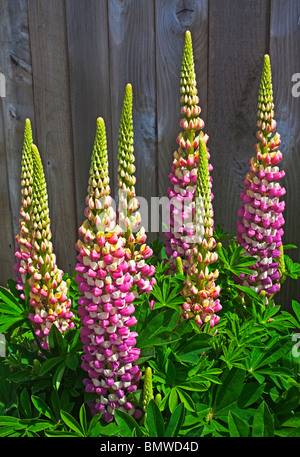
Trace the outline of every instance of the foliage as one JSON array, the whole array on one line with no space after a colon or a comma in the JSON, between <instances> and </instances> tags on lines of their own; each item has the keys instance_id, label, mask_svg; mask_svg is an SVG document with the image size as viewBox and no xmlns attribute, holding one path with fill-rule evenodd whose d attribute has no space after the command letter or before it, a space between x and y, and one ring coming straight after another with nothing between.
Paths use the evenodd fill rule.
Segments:
<instances>
[{"instance_id":1,"label":"foliage","mask_svg":"<svg viewBox=\"0 0 300 457\"><path fill-rule=\"evenodd\" d=\"M193 320L180 320L180 294L185 278L184 274L168 275L168 264L162 259L165 251L157 239L154 243L154 254L148 261L156 265L156 284L151 294L142 294L135 302L137 323L134 328L138 333L137 346L142 350L138 362L143 374L149 366L153 373L153 398L147 403L145 416L138 420L123 411L115 411L115 421L108 424L98 415L92 417L86 403L90 401L92 394L84 392L82 381L84 373L81 367L82 344L79 337L80 327L77 311L78 287L74 275L64 277L69 287L69 296L72 300L76 326L62 335L53 325L49 334L50 351L45 352L35 337L32 323L28 318L29 308L28 293L25 289L26 301L22 300L13 280L9 280L6 288L0 287L0 332L6 336L6 356L0 358L0 436L95 437L119 436L156 437L243 437L300 436L300 391L298 339L300 324L300 306L296 301L292 301L292 313L282 309L272 300L265 306L264 297L235 283L234 275L250 266L253 259L244 256L243 250L227 235L227 247L219 247L218 269L221 288L222 318L215 328L200 329ZM131 393L133 401L143 407L143 376L137 390ZM298 266L286 255L288 271L291 277L297 277ZM217 241L225 235L222 229L217 227ZM151 309L149 302L155 300L155 304Z\"/></svg>"}]
</instances>

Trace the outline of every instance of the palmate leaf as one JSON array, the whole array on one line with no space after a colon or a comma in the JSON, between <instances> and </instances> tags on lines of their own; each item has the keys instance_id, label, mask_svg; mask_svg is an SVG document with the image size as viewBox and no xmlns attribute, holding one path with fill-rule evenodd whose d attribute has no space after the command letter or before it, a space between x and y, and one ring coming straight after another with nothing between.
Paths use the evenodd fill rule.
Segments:
<instances>
[{"instance_id":1,"label":"palmate leaf","mask_svg":"<svg viewBox=\"0 0 300 457\"><path fill-rule=\"evenodd\" d=\"M285 254L284 257L286 271L286 275L293 279L297 280L300 275L300 264L293 261L290 257Z\"/></svg>"},{"instance_id":2,"label":"palmate leaf","mask_svg":"<svg viewBox=\"0 0 300 457\"><path fill-rule=\"evenodd\" d=\"M148 320L147 327L142 330L139 335L137 339L137 346L140 348L150 346L163 344L167 344L173 341L180 339L179 335L174 332L174 329L177 324L179 320L180 310L166 309L159 312L152 318Z\"/></svg>"},{"instance_id":3,"label":"palmate leaf","mask_svg":"<svg viewBox=\"0 0 300 457\"><path fill-rule=\"evenodd\" d=\"M234 412L229 411L228 416L228 421L229 431L230 437L249 437L250 435L250 429L247 423Z\"/></svg>"},{"instance_id":4,"label":"palmate leaf","mask_svg":"<svg viewBox=\"0 0 300 457\"><path fill-rule=\"evenodd\" d=\"M166 277L163 282L162 287L157 284L154 285L152 292L152 294L156 300L154 307L154 309L163 307L167 307L175 309L181 304L185 302L185 298L180 295L180 293L183 287L183 284L179 284L175 283L175 286L172 287L170 278Z\"/></svg>"}]
</instances>

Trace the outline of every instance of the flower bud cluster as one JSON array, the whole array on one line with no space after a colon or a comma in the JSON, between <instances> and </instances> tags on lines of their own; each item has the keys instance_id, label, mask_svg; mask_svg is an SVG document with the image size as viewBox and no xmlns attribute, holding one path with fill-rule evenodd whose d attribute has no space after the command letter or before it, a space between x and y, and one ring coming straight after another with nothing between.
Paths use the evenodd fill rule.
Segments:
<instances>
[{"instance_id":1,"label":"flower bud cluster","mask_svg":"<svg viewBox=\"0 0 300 457\"><path fill-rule=\"evenodd\" d=\"M147 292L152 288L154 269L145 262L152 253L151 249L145 244L145 233L141 228L133 241L130 237L131 246L128 246L127 233L116 223L117 219L116 214L111 205L105 126L103 119L99 118L97 122L97 131L92 158L87 199L86 219L79 230L80 239L76 245L79 254L76 268L77 274L76 278L81 296L79 300L79 314L82 318L81 338L83 345L82 367L89 375L84 380L86 391L96 394L96 399L89 403L92 414L101 413L106 422L113 421L115 409L123 410L137 418L143 414L128 399L128 395L135 390L142 375L137 362L140 352L136 345L137 332L130 330L137 322L133 314L135 310L133 303L138 291ZM104 204L99 205L97 201L101 195ZM135 250L136 244L140 245L139 250Z\"/></svg>"},{"instance_id":2,"label":"flower bud cluster","mask_svg":"<svg viewBox=\"0 0 300 457\"><path fill-rule=\"evenodd\" d=\"M46 184L41 159L37 147L32 144L33 178L33 188L31 204L30 221L30 232L31 246L27 272L30 276L27 282L30 287L29 296L29 303L33 307L33 311L28 316L35 326L35 334L39 338L41 347L46 350L49 349L48 336L50 329L54 323L60 332L63 332L70 328L74 328L73 315L71 311L71 301L68 297L68 287L66 281L63 280L63 271L57 268L56 259L51 241L51 234L48 201Z\"/></svg>"},{"instance_id":3,"label":"flower bud cluster","mask_svg":"<svg viewBox=\"0 0 300 457\"><path fill-rule=\"evenodd\" d=\"M188 270L188 259L191 253L190 247L193 242L194 230L193 223L193 219L195 212L195 197L197 177L199 146L201 140L207 143L208 139L208 135L203 133L204 122L199 116L202 109L198 106L199 100L197 93L191 34L187 31L185 37L181 74L181 113L183 117L180 121L180 125L182 129L177 138L177 142L180 148L173 153L174 161L173 159L172 171L169 177L171 184L168 190L170 201L167 208L170 213L169 230L166 234L166 253L170 260L170 269L175 271L175 260L177 256L181 256L184 272ZM206 148L208 161L211 158ZM209 164L209 172L213 169Z\"/></svg>"},{"instance_id":4,"label":"flower bud cluster","mask_svg":"<svg viewBox=\"0 0 300 457\"><path fill-rule=\"evenodd\" d=\"M154 276L155 270L154 266L146 264L145 259L151 256L153 252L150 247L145 244L147 237L143 226L136 232L141 223L141 216L138 211L139 207L139 203L136 194L135 187L136 179L134 174L135 170L134 143L133 127L132 104L133 97L132 90L132 85L128 83L125 89L119 132L118 151L118 181L119 193L118 216L117 223L123 230L123 235L126 240L126 247L131 256L130 265L131 273L133 276L133 283L138 294L139 293L150 292L155 281Z\"/></svg>"},{"instance_id":5,"label":"flower bud cluster","mask_svg":"<svg viewBox=\"0 0 300 457\"><path fill-rule=\"evenodd\" d=\"M278 149L281 142L279 133L275 133L276 125L274 118L274 109L270 61L269 56L265 55L258 102L258 119L257 123L258 129L256 136L259 141L255 146L256 156L249 161L250 171L246 176L244 184L245 188L241 196L243 202L238 211L239 220L237 224L238 233L237 240L251 255L257 258L257 263L254 264L250 275L241 275L242 285L253 288L257 292L265 291L268 297L274 295L280 288L280 274L278 270L279 259L281 255L281 251L284 221L283 214L285 202L279 200L285 193L285 189L279 184L279 180L285 176L284 171L279 169L278 164L282 158L282 154Z\"/></svg>"},{"instance_id":6,"label":"flower bud cluster","mask_svg":"<svg viewBox=\"0 0 300 457\"><path fill-rule=\"evenodd\" d=\"M195 231L195 241L190 250L189 263L187 271L187 278L181 294L186 298L186 302L182 306L182 316L186 319L193 317L200 328L209 321L212 329L219 321L219 316L215 314L222 309L219 298L220 290L220 286L215 283L219 275L219 270L212 271L210 266L218 260L218 255L215 249L217 245L216 241L213 236L213 211L211 197L211 183L209 173L209 167L205 142L204 140L200 140L196 193L196 210L194 219Z\"/></svg>"},{"instance_id":7,"label":"flower bud cluster","mask_svg":"<svg viewBox=\"0 0 300 457\"><path fill-rule=\"evenodd\" d=\"M25 124L24 137L22 155L21 186L21 203L19 224L20 230L15 239L17 243L17 247L15 251L16 263L14 267L16 274L16 287L21 293L21 299L25 300L24 290L25 288L26 276L28 272L28 265L31 261L30 253L31 251L31 218L30 220L33 185L33 165L31 149L33 141L32 138L32 132L30 120L26 119Z\"/></svg>"}]
</instances>

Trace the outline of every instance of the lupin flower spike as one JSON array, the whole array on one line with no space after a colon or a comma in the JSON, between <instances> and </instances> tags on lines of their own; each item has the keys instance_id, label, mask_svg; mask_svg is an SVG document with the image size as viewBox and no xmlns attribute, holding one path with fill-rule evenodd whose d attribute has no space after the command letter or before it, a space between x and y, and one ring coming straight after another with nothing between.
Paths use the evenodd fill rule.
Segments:
<instances>
[{"instance_id":1,"label":"lupin flower spike","mask_svg":"<svg viewBox=\"0 0 300 457\"><path fill-rule=\"evenodd\" d=\"M133 303L135 296L131 291L133 281L130 258L126 250L126 239L120 226L115 224L116 216L110 195L105 125L103 119L99 118L91 163L86 210L85 214L87 218L79 229L80 238L75 246L79 252L76 268L77 274L76 278L81 296L78 301L82 325L81 332L81 340L83 344L82 368L87 372L88 376L84 381L86 391L97 394L97 398L89 404L92 415L102 412L103 419L107 422L113 421L115 409L124 410L138 419L143 414L127 398L129 393L134 391L142 374L136 362L141 351L135 347L137 334L129 329L137 322L133 314L135 310Z\"/></svg>"},{"instance_id":2,"label":"lupin flower spike","mask_svg":"<svg viewBox=\"0 0 300 457\"><path fill-rule=\"evenodd\" d=\"M33 178L33 187L31 207L31 261L28 267L29 278L28 283L30 287L29 297L29 301L32 306L34 311L28 315L36 328L35 334L40 340L41 347L44 349L49 349L48 336L50 329L54 323L60 332L63 332L70 328L74 328L74 322L72 322L71 301L67 296L68 292L68 288L66 283L63 279L63 272L56 266L56 260L51 241L51 234L47 191L45 178L41 159L37 147L32 144Z\"/></svg>"},{"instance_id":3,"label":"lupin flower spike","mask_svg":"<svg viewBox=\"0 0 300 457\"><path fill-rule=\"evenodd\" d=\"M142 293L151 291L155 280L153 276L155 272L155 266L146 264L146 260L151 256L153 252L151 248L146 245L146 234L143 225L136 234L135 232L141 223L141 216L138 210L139 204L136 194L135 187L136 179L134 174L135 167L133 127L132 104L133 100L131 84L127 84L125 91L119 131L118 156L119 165L118 170L119 201L118 208L118 225L122 228L124 236L126 240L126 257L130 265L130 272L133 276L133 280L136 295Z\"/></svg>"},{"instance_id":4,"label":"lupin flower spike","mask_svg":"<svg viewBox=\"0 0 300 457\"><path fill-rule=\"evenodd\" d=\"M257 263L252 266L253 270L250 275L241 275L242 285L253 288L258 294L265 290L267 299L275 294L280 288L280 275L278 268L281 251L284 220L282 214L284 210L285 202L278 199L285 194L285 190L278 182L285 174L283 170L279 170L278 164L282 158L282 154L278 148L281 143L280 136L276 131L276 122L274 118L274 109L270 57L265 54L258 101L257 125L258 129L256 136L259 141L255 146L256 156L249 161L250 171L246 176L245 183L245 188L241 196L243 202L238 212L239 220L237 224L238 232L237 239L250 255L257 257Z\"/></svg>"},{"instance_id":5,"label":"lupin flower spike","mask_svg":"<svg viewBox=\"0 0 300 457\"><path fill-rule=\"evenodd\" d=\"M30 221L33 184L33 164L31 148L32 148L32 132L30 120L26 118L25 125L22 155L21 174L21 203L19 224L21 229L15 238L18 245L15 251L15 255L17 260L14 268L16 272L16 286L17 290L21 291L21 298L25 300L24 290L25 288L26 276L28 272L28 265L31 261L30 253L31 245L31 235L30 231L31 227Z\"/></svg>"},{"instance_id":6,"label":"lupin flower spike","mask_svg":"<svg viewBox=\"0 0 300 457\"><path fill-rule=\"evenodd\" d=\"M184 273L188 268L188 261L191 251L190 246L193 242L194 230L193 224L194 206L194 201L196 189L197 175L197 168L199 149L199 143L202 139L206 144L208 140L208 135L203 133L204 121L199 117L201 110L198 104L199 100L197 92L191 34L188 30L185 35L185 40L182 63L180 85L181 99L180 97L182 118L180 121L181 131L177 138L178 148L174 153L172 172L169 176L172 185L168 190L170 201L168 207L170 214L170 230L166 234L166 252L170 260L170 268L175 271L175 259L178 255L182 258ZM213 169L209 163L209 172ZM208 161L210 157L207 148Z\"/></svg>"},{"instance_id":7,"label":"lupin flower spike","mask_svg":"<svg viewBox=\"0 0 300 457\"><path fill-rule=\"evenodd\" d=\"M196 210L194 219L195 221L195 241L191 248L191 253L189 259L189 266L187 272L187 278L181 294L186 298L186 302L182 306L182 316L186 319L193 317L200 328L209 321L211 329L218 323L220 318L215 314L222 309L219 298L220 290L220 286L216 285L216 280L219 275L218 270L210 271L209 266L218 260L218 255L216 251L217 244L213 236L213 211L211 199L211 183L209 173L209 167L205 142L202 138L199 147L199 155L196 190Z\"/></svg>"}]
</instances>

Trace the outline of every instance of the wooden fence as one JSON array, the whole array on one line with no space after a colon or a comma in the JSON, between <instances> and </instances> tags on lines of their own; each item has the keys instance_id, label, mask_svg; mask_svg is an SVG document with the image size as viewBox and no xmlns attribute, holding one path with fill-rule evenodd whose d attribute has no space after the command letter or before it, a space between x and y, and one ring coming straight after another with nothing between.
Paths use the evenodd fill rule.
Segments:
<instances>
[{"instance_id":1,"label":"wooden fence","mask_svg":"<svg viewBox=\"0 0 300 457\"><path fill-rule=\"evenodd\" d=\"M269 53L271 58L275 104L275 116L282 139L283 167L287 173L284 182L286 188L285 235L284 242L300 245L300 128L300 98L293 96L293 75L300 72L300 0L0 0L0 73L4 75L6 96L0 99L0 234L1 250L0 283L4 285L7 279L14 276L14 236L18 231L21 155L25 117L31 118L34 140L42 156L48 189L53 241L59 267L71 273L76 263L75 245L78 226L82 222L89 168L97 117L102 116L106 122L112 190L116 188L118 130L126 82L132 83L134 98L134 126L137 186L137 194L149 201L151 197L166 196L176 136L179 132L179 81L185 30L189 29L192 34L197 81L201 107L213 166L215 221L232 234L236 234L236 219L245 175L254 150L256 126L257 98L264 54ZM288 280L279 296L280 304L287 309L292 298L299 299L300 286ZM163 238L163 234L151 232L148 239ZM295 261L300 259L299 249L291 253Z\"/></svg>"}]
</instances>

